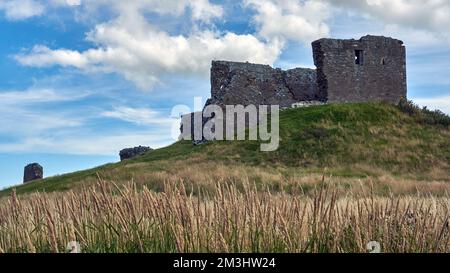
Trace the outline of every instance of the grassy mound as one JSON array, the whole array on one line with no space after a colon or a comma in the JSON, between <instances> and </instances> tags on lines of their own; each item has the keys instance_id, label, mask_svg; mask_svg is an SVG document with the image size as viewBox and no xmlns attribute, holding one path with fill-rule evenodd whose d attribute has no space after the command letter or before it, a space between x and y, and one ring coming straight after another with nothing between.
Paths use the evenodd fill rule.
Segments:
<instances>
[{"instance_id":1,"label":"grassy mound","mask_svg":"<svg viewBox=\"0 0 450 273\"><path fill-rule=\"evenodd\" d=\"M260 143L256 141L220 141L194 147L190 142L182 141L165 148L159 149L129 161L101 166L93 169L60 176L51 177L40 181L16 187L17 194L41 191L51 192L69 190L93 184L101 178L119 183L130 181L145 185L154 190L160 190L165 181L178 180L207 187L218 182L251 182L264 188L293 190L293 185L302 184L302 191L307 190L311 179L315 181L323 174L346 179L349 188L353 182L363 178L372 178L385 181L385 177L395 177L379 187L390 190L401 185L394 185L394 181L413 180L408 187L415 188L423 186L421 181L432 181L443 184L438 187L439 192L450 180L450 118L440 113L418 108L404 101L400 106L374 103L354 104L337 104L285 110L280 113L280 148L273 152L260 152ZM0 197L10 194L11 188L0 192Z\"/></svg>"}]
</instances>

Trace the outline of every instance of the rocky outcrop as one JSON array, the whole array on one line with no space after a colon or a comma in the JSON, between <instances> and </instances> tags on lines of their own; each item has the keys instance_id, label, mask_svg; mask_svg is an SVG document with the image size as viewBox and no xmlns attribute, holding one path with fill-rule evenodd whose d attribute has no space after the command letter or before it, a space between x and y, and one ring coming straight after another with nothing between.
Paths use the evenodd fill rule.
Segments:
<instances>
[{"instance_id":1,"label":"rocky outcrop","mask_svg":"<svg viewBox=\"0 0 450 273\"><path fill-rule=\"evenodd\" d=\"M134 158L135 157L142 155L148 152L154 150L149 147L142 146L138 146L140 147L128 148L124 149L120 151L120 159L121 161Z\"/></svg>"},{"instance_id":2,"label":"rocky outcrop","mask_svg":"<svg viewBox=\"0 0 450 273\"><path fill-rule=\"evenodd\" d=\"M37 163L33 163L28 165L24 168L24 175L23 182L26 183L27 183L38 180L43 179L43 167Z\"/></svg>"}]
</instances>

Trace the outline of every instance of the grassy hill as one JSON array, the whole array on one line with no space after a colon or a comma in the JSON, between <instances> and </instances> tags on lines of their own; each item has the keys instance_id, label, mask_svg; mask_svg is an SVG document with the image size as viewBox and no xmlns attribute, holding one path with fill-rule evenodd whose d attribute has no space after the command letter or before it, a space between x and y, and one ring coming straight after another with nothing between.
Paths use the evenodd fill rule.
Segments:
<instances>
[{"instance_id":1,"label":"grassy hill","mask_svg":"<svg viewBox=\"0 0 450 273\"><path fill-rule=\"evenodd\" d=\"M322 174L343 182L342 187L351 187L362 181L374 181L380 192L393 191L412 191L420 187L425 187L425 182L432 182L436 191L446 189L450 181L450 140L449 117L437 112L419 109L408 103L404 103L400 106L372 103L364 104L338 104L285 110L280 113L280 148L274 152L259 152L260 143L255 141L211 142L201 146L193 146L190 142L182 141L165 148L159 149L129 161L101 166L93 169L49 178L36 182L15 187L18 194L40 191L50 192L76 189L96 183L99 177L105 180L120 183L131 181L148 186L157 191L161 189L165 181L183 181L189 185L194 185L206 188L219 182L240 184L248 181L262 188L277 190L282 188L288 192L307 191L316 183L320 183ZM0 196L10 195L12 188L0 192ZM409 185L405 186L403 181L409 181Z\"/></svg>"}]
</instances>

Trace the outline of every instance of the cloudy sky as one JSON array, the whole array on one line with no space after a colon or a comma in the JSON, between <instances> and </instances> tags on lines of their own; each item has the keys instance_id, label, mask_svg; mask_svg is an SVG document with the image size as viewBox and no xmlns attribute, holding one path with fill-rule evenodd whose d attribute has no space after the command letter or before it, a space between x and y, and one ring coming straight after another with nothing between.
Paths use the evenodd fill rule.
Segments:
<instances>
[{"instance_id":1,"label":"cloudy sky","mask_svg":"<svg viewBox=\"0 0 450 273\"><path fill-rule=\"evenodd\" d=\"M209 72L211 60L218 59L263 63L286 69L300 66L313 67L310 44L313 40L324 37L343 38L358 38L366 34L391 36L405 41L408 52L408 77L409 97L418 103L450 113L450 1L442 0L183 0L0 0L0 187L20 183L24 166L31 162L40 162L44 167L47 176L86 168L118 160L118 152L121 148L142 144L157 148L171 143L172 120L170 114L172 107L179 104L193 105L193 96L209 97Z\"/></svg>"}]
</instances>

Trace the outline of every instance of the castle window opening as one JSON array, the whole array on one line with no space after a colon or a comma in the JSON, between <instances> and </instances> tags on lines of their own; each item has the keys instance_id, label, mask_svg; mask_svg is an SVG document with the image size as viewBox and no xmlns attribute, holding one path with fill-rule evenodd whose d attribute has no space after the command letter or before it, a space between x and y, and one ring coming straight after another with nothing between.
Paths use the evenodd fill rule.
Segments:
<instances>
[{"instance_id":1,"label":"castle window opening","mask_svg":"<svg viewBox=\"0 0 450 273\"><path fill-rule=\"evenodd\" d=\"M363 50L355 50L355 64L359 65L363 65L364 63L364 59Z\"/></svg>"},{"instance_id":2,"label":"castle window opening","mask_svg":"<svg viewBox=\"0 0 450 273\"><path fill-rule=\"evenodd\" d=\"M381 64L384 65L386 65L386 61L385 58L382 58L381 60Z\"/></svg>"}]
</instances>

